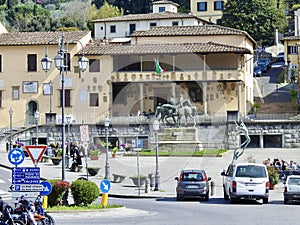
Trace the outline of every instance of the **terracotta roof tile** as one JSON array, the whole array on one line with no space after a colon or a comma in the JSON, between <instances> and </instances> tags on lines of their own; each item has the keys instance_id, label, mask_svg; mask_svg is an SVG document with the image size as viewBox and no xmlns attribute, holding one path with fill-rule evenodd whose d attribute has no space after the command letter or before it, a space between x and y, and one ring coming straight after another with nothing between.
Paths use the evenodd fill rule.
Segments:
<instances>
[{"instance_id":1,"label":"terracotta roof tile","mask_svg":"<svg viewBox=\"0 0 300 225\"><path fill-rule=\"evenodd\" d=\"M290 36L282 38L283 42L285 40L300 40L300 36L299 35L297 36Z\"/></svg>"},{"instance_id":2,"label":"terracotta roof tile","mask_svg":"<svg viewBox=\"0 0 300 225\"><path fill-rule=\"evenodd\" d=\"M149 30L141 31L135 31L131 36L135 37L156 36L192 36L223 35L248 35L247 32L235 29L217 25L202 25L200 26L161 26L153 27Z\"/></svg>"},{"instance_id":3,"label":"terracotta roof tile","mask_svg":"<svg viewBox=\"0 0 300 225\"><path fill-rule=\"evenodd\" d=\"M161 12L159 13L139 14L132 14L115 17L110 18L98 19L92 21L95 22L108 22L127 21L147 20L167 19L174 19L191 18L195 18L199 20L203 21L203 23L208 23L208 22L200 18L195 15L191 14L181 13L165 12Z\"/></svg>"},{"instance_id":4,"label":"terracotta roof tile","mask_svg":"<svg viewBox=\"0 0 300 225\"><path fill-rule=\"evenodd\" d=\"M0 46L15 46L36 45L55 44L57 44L57 41L62 37L62 33L64 33L65 40L66 44L67 42L71 43L75 43L80 39L88 34L91 31L73 31L71 32L21 32L1 33L0 36Z\"/></svg>"},{"instance_id":5,"label":"terracotta roof tile","mask_svg":"<svg viewBox=\"0 0 300 225\"><path fill-rule=\"evenodd\" d=\"M85 48L85 55L102 55L100 54L108 55L117 55L140 54L165 54L188 53L238 53L251 54L251 51L247 49L234 46L225 45L211 42L207 43L198 43L164 44L155 44L133 45L107 44L106 46L99 41L95 41L94 44L89 46Z\"/></svg>"}]
</instances>

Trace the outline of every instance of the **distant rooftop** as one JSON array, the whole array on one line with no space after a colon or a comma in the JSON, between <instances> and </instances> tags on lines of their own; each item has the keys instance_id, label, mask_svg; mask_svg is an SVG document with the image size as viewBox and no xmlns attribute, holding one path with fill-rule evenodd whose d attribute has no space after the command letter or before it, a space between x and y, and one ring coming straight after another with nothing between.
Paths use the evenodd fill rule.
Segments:
<instances>
[{"instance_id":1,"label":"distant rooftop","mask_svg":"<svg viewBox=\"0 0 300 225\"><path fill-rule=\"evenodd\" d=\"M57 42L62 36L62 34L64 34L65 42L72 43L76 43L85 36L89 34L91 32L89 31L72 31L70 32L19 32L1 33L0 36L0 46L14 46L35 45L57 44Z\"/></svg>"},{"instance_id":2,"label":"distant rooftop","mask_svg":"<svg viewBox=\"0 0 300 225\"><path fill-rule=\"evenodd\" d=\"M92 21L95 22L110 22L125 21L129 21L148 20L167 19L176 19L191 18L195 18L204 22L206 23L208 22L204 20L197 16L191 14L181 13L166 12L168 11L164 12L155 13L143 14L132 14L115 17L110 18L98 19Z\"/></svg>"},{"instance_id":3,"label":"distant rooftop","mask_svg":"<svg viewBox=\"0 0 300 225\"><path fill-rule=\"evenodd\" d=\"M251 51L249 49L233 46L210 42L208 43L185 43L177 44L179 43L169 44L151 44L135 45L109 44L105 44L99 40L95 40L93 45L90 45L85 48L85 55L102 55L100 54L108 55L117 55L140 54L161 54L184 53L236 53L251 54Z\"/></svg>"}]
</instances>

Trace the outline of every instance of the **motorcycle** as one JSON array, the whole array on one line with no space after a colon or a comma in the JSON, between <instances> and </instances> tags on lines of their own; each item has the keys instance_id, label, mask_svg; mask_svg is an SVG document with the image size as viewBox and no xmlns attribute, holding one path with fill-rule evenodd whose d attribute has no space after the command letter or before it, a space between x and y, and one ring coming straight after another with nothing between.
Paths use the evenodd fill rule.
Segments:
<instances>
[{"instance_id":1,"label":"motorcycle","mask_svg":"<svg viewBox=\"0 0 300 225\"><path fill-rule=\"evenodd\" d=\"M13 218L11 212L12 214L13 210L11 206L6 202L2 201L2 199L0 196L0 210L1 214L0 219L0 225L25 225L21 220L15 219Z\"/></svg>"},{"instance_id":2,"label":"motorcycle","mask_svg":"<svg viewBox=\"0 0 300 225\"><path fill-rule=\"evenodd\" d=\"M40 215L44 216L44 220L46 225L55 225L55 223L53 217L46 212L43 207L43 197L40 195L38 195L37 198L36 198L34 203L35 207L35 213L36 215Z\"/></svg>"},{"instance_id":3,"label":"motorcycle","mask_svg":"<svg viewBox=\"0 0 300 225\"><path fill-rule=\"evenodd\" d=\"M26 225L46 225L45 218L44 216L36 214L34 214L35 210L34 204L30 201L29 201L23 196L22 195L11 215L14 221L19 220L17 221L21 221Z\"/></svg>"}]
</instances>

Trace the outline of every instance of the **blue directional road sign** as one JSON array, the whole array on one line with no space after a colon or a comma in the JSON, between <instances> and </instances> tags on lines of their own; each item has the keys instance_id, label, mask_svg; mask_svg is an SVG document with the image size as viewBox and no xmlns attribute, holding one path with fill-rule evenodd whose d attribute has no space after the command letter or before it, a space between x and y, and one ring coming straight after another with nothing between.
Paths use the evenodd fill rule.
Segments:
<instances>
[{"instance_id":1,"label":"blue directional road sign","mask_svg":"<svg viewBox=\"0 0 300 225\"><path fill-rule=\"evenodd\" d=\"M23 150L18 148L15 148L11 150L8 155L8 159L10 163L14 165L18 165L22 163L24 161L25 157Z\"/></svg>"},{"instance_id":2,"label":"blue directional road sign","mask_svg":"<svg viewBox=\"0 0 300 225\"><path fill-rule=\"evenodd\" d=\"M110 181L105 179L106 180L102 180L100 184L100 189L102 193L108 193L111 187L111 185Z\"/></svg>"},{"instance_id":3,"label":"blue directional road sign","mask_svg":"<svg viewBox=\"0 0 300 225\"><path fill-rule=\"evenodd\" d=\"M44 195L49 195L51 193L52 189L52 187L50 183L45 181L41 182L41 183L43 186L43 191L40 192L41 195L46 196Z\"/></svg>"},{"instance_id":4,"label":"blue directional road sign","mask_svg":"<svg viewBox=\"0 0 300 225\"><path fill-rule=\"evenodd\" d=\"M38 167L14 167L16 168L12 168L12 184L23 185L29 185L40 184L40 168Z\"/></svg>"}]
</instances>

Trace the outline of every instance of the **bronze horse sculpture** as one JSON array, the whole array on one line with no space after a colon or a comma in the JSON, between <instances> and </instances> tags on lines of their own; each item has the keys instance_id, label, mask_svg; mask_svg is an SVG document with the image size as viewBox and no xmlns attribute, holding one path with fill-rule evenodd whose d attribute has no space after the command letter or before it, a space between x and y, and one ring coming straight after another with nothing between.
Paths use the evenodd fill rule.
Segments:
<instances>
[{"instance_id":1,"label":"bronze horse sculpture","mask_svg":"<svg viewBox=\"0 0 300 225\"><path fill-rule=\"evenodd\" d=\"M177 106L175 105L168 104L164 104L160 106L157 106L155 113L155 117L159 119L159 121L162 120L162 122L166 125L179 127L180 125L180 119L181 119L179 111ZM173 121L167 120L171 118L172 118Z\"/></svg>"}]
</instances>

